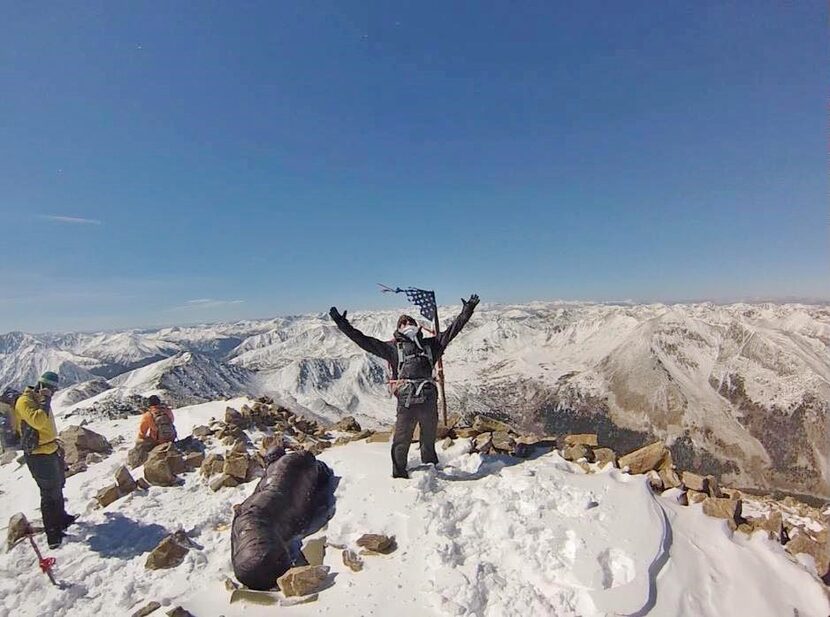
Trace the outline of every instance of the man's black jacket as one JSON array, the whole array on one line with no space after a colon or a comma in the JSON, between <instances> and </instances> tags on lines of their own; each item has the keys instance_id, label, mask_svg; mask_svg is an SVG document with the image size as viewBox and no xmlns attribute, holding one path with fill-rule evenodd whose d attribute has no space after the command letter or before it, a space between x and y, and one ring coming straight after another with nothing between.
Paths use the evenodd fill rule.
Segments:
<instances>
[{"instance_id":1,"label":"man's black jacket","mask_svg":"<svg viewBox=\"0 0 830 617\"><path fill-rule=\"evenodd\" d=\"M334 320L339 329L362 349L389 362L392 368L392 379L414 379L430 377L428 375L418 374L398 376L398 343L403 344L405 354L409 355L415 351L416 344L399 332L395 332L393 341L383 341L366 335L353 327L346 319L342 318ZM430 346L433 360L435 364L443 354L449 344L460 332L472 316L475 306L469 303L464 305L461 313L449 326L445 331L441 332L438 336L424 337L419 333L419 340L423 347Z\"/></svg>"}]
</instances>

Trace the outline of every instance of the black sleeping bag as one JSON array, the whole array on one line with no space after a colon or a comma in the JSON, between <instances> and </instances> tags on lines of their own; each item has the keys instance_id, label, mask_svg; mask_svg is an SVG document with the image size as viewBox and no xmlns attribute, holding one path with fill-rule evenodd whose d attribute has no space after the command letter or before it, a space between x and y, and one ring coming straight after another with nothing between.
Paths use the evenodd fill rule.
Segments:
<instances>
[{"instance_id":1,"label":"black sleeping bag","mask_svg":"<svg viewBox=\"0 0 830 617\"><path fill-rule=\"evenodd\" d=\"M232 523L232 563L237 580L251 589L266 590L276 587L276 580L293 565L294 557L291 550L292 540L312 532L311 526L325 516L333 503L332 470L308 452L291 452L270 463L254 491L238 508Z\"/></svg>"}]
</instances>

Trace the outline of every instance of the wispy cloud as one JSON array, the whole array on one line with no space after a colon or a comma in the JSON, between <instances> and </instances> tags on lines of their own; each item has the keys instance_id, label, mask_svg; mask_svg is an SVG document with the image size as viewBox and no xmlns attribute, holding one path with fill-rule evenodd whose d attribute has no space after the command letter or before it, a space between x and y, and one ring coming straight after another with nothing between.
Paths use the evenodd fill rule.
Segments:
<instances>
[{"instance_id":1,"label":"wispy cloud","mask_svg":"<svg viewBox=\"0 0 830 617\"><path fill-rule=\"evenodd\" d=\"M101 225L103 222L97 219L93 219L78 217L74 217L55 215L39 215L40 220L41 219L59 223L87 225Z\"/></svg>"},{"instance_id":2,"label":"wispy cloud","mask_svg":"<svg viewBox=\"0 0 830 617\"><path fill-rule=\"evenodd\" d=\"M242 304L245 300L225 300L206 298L199 298L186 301L185 304L175 307L172 310L204 309L211 308L223 307Z\"/></svg>"}]
</instances>

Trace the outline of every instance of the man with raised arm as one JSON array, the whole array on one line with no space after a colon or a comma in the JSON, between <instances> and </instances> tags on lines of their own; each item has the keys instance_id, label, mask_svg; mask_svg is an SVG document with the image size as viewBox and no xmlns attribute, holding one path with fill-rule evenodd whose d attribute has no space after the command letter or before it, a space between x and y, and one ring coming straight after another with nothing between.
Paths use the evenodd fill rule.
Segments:
<instances>
[{"instance_id":1,"label":"man with raised arm","mask_svg":"<svg viewBox=\"0 0 830 617\"><path fill-rule=\"evenodd\" d=\"M440 332L437 336L425 337L414 318L408 315L400 315L392 341L382 341L364 334L352 326L346 318L347 310L340 314L336 307L332 307L329 314L339 329L362 349L389 362L392 369L391 387L397 399L397 414L391 452L394 478L408 478L407 465L408 454L416 425L420 425L420 451L422 463L438 463L435 445L438 420L438 392L434 378L434 368L449 344L460 332L469 320L479 302L479 297L473 293L467 301L462 299L463 307L461 313L444 332Z\"/></svg>"}]
</instances>

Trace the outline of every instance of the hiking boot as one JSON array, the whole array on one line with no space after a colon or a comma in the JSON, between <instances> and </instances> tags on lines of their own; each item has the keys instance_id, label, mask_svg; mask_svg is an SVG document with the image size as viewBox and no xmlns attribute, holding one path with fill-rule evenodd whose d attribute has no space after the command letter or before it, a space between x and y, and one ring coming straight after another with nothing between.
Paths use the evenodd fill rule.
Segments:
<instances>
[{"instance_id":1,"label":"hiking boot","mask_svg":"<svg viewBox=\"0 0 830 617\"><path fill-rule=\"evenodd\" d=\"M70 526L75 523L79 515L75 515L64 513L62 520L62 529L65 530Z\"/></svg>"},{"instance_id":2,"label":"hiking boot","mask_svg":"<svg viewBox=\"0 0 830 617\"><path fill-rule=\"evenodd\" d=\"M409 479L409 475L408 472L404 471L405 472L393 472L392 477L395 478L405 479Z\"/></svg>"},{"instance_id":3,"label":"hiking boot","mask_svg":"<svg viewBox=\"0 0 830 617\"><path fill-rule=\"evenodd\" d=\"M47 533L47 541L49 549L55 549L61 545L63 538L67 535L60 531L56 533Z\"/></svg>"}]
</instances>

